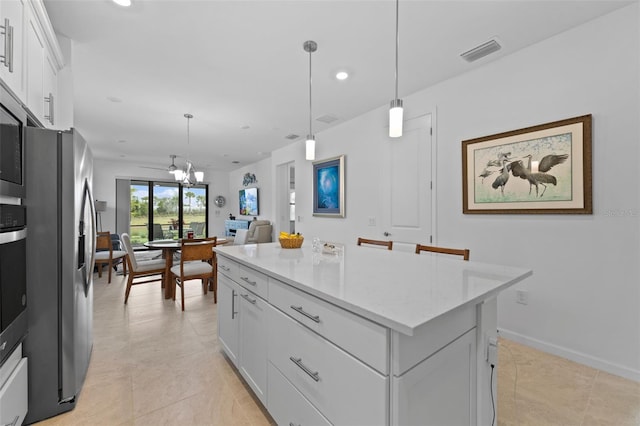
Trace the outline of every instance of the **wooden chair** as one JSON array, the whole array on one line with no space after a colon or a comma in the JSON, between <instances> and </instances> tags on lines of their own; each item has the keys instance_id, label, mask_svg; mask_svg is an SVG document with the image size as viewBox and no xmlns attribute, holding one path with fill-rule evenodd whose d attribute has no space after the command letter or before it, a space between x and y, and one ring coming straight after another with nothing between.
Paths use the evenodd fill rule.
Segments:
<instances>
[{"instance_id":1,"label":"wooden chair","mask_svg":"<svg viewBox=\"0 0 640 426\"><path fill-rule=\"evenodd\" d=\"M214 303L217 303L217 259L215 251L213 257L214 275L210 285L208 289L214 291ZM200 242L209 241L214 243L214 248L217 244L217 236L212 237L196 238L187 240L190 242ZM178 262L181 259L177 258Z\"/></svg>"},{"instance_id":2,"label":"wooden chair","mask_svg":"<svg viewBox=\"0 0 640 426\"><path fill-rule=\"evenodd\" d=\"M127 254L125 251L113 250L113 246L110 232L97 232L96 245L95 263L97 267L99 276L100 278L102 275L102 268L104 264L108 265L109 272L108 273L108 283L111 283L112 270L116 264L123 261L123 271L125 275L127 272L127 266L124 260Z\"/></svg>"},{"instance_id":3,"label":"wooden chair","mask_svg":"<svg viewBox=\"0 0 640 426\"><path fill-rule=\"evenodd\" d=\"M373 239L358 238L357 243L358 247L362 244L367 244L374 245L383 246L387 247L388 250L392 250L393 245L393 241L371 240Z\"/></svg>"},{"instance_id":4,"label":"wooden chair","mask_svg":"<svg viewBox=\"0 0 640 426\"><path fill-rule=\"evenodd\" d=\"M421 251L425 251L463 256L463 260L468 261L470 252L469 249L456 249L431 246L416 244L415 254L420 254Z\"/></svg>"},{"instance_id":5,"label":"wooden chair","mask_svg":"<svg viewBox=\"0 0 640 426\"><path fill-rule=\"evenodd\" d=\"M163 283L167 265L165 259L154 259L143 261L139 261L136 259L129 235L124 232L121 236L121 240L127 253L126 260L129 270L129 274L126 287L124 304L127 303L131 288L134 285L159 281ZM138 278L148 278L143 280L133 281Z\"/></svg>"},{"instance_id":6,"label":"wooden chair","mask_svg":"<svg viewBox=\"0 0 640 426\"><path fill-rule=\"evenodd\" d=\"M176 265L171 268L172 285L173 300L175 300L176 292L176 286L180 286L181 290L181 307L184 312L184 285L187 280L199 279L202 281L203 293L207 294L209 284L209 280L214 280L214 302L217 302L215 272L215 254L212 248L216 245L215 236L210 239L183 239L181 243L181 253L180 264Z\"/></svg>"}]
</instances>

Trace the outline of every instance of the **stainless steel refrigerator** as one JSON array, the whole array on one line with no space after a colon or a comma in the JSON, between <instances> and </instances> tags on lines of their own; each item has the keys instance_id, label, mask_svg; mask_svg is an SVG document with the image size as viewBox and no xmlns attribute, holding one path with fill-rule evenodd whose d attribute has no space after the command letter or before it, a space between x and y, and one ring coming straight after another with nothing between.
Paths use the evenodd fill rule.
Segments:
<instances>
[{"instance_id":1,"label":"stainless steel refrigerator","mask_svg":"<svg viewBox=\"0 0 640 426\"><path fill-rule=\"evenodd\" d=\"M29 360L29 407L25 422L29 424L70 410L74 408L86 376L92 350L93 294L92 276L95 246L95 217L92 189L93 166L91 153L84 139L74 130L62 132L28 127L25 136L26 201L29 232L27 238L27 263L28 334L23 348Z\"/></svg>"}]
</instances>

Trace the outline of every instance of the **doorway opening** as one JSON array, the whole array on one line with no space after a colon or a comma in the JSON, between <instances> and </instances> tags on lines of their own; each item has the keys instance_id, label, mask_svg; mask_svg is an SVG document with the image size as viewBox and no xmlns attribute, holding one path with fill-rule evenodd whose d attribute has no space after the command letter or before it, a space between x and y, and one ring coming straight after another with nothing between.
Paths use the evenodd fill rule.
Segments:
<instances>
[{"instance_id":1,"label":"doorway opening","mask_svg":"<svg viewBox=\"0 0 640 426\"><path fill-rule=\"evenodd\" d=\"M295 220L296 216L295 195L295 162L291 161L277 166L276 175L277 173L277 219L278 217L277 231L282 232L295 233Z\"/></svg>"}]
</instances>

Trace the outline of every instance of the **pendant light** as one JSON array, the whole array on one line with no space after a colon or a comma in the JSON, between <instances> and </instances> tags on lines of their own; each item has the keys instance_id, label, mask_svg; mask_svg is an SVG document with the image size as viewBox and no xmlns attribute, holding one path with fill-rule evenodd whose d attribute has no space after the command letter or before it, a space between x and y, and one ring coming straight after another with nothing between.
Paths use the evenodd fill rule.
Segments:
<instances>
[{"instance_id":1,"label":"pendant light","mask_svg":"<svg viewBox=\"0 0 640 426\"><path fill-rule=\"evenodd\" d=\"M389 119L389 136L393 138L400 137L402 136L403 119L403 101L398 98L398 61L399 39L398 20L399 22L399 0L396 0L396 36L395 59L395 98L390 102Z\"/></svg>"},{"instance_id":2,"label":"pendant light","mask_svg":"<svg viewBox=\"0 0 640 426\"><path fill-rule=\"evenodd\" d=\"M305 51L309 53L309 133L307 136L305 144L305 156L306 160L315 160L315 137L312 132L312 81L311 66L312 64L311 59L312 53L317 50L317 42L309 40L304 42L303 47Z\"/></svg>"},{"instance_id":3,"label":"pendant light","mask_svg":"<svg viewBox=\"0 0 640 426\"><path fill-rule=\"evenodd\" d=\"M183 170L178 169L174 171L175 180L180 182L185 186L189 187L197 183L201 183L204 177L204 173L200 171L197 171L195 167L189 158L190 130L190 120L194 115L187 113L183 115L187 120L187 160L185 166Z\"/></svg>"}]
</instances>

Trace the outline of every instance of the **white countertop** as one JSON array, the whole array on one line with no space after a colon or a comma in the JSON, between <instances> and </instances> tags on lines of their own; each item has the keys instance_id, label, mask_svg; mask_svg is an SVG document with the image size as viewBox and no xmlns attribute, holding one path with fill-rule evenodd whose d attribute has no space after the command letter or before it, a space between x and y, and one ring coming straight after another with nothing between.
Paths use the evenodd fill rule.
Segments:
<instances>
[{"instance_id":1,"label":"white countertop","mask_svg":"<svg viewBox=\"0 0 640 426\"><path fill-rule=\"evenodd\" d=\"M474 304L496 295L502 290L533 274L531 270L462 260L456 256L431 254L424 252L419 254L353 245L346 245L342 256L312 252L310 242L305 243L301 249L283 249L277 243L238 245L214 248L217 253L272 276L292 286L389 328L411 336L416 328L445 313L468 304Z\"/></svg>"}]
</instances>

